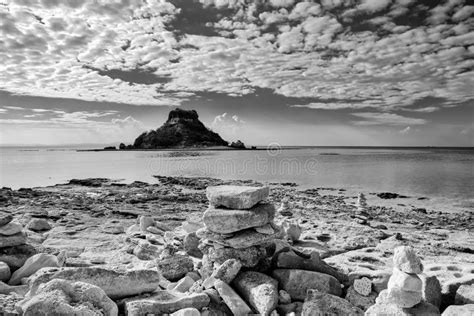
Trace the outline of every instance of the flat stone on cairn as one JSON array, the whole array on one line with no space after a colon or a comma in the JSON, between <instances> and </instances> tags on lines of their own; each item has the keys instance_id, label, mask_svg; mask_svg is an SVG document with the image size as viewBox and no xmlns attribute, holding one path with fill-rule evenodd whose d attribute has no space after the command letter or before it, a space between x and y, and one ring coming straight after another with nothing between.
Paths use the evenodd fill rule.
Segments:
<instances>
[{"instance_id":1,"label":"flat stone on cairn","mask_svg":"<svg viewBox=\"0 0 474 316\"><path fill-rule=\"evenodd\" d=\"M207 197L211 205L217 207L225 207L231 209L249 209L267 198L269 194L269 187L236 186L232 185L222 185L220 186L212 186L207 188Z\"/></svg>"},{"instance_id":2,"label":"flat stone on cairn","mask_svg":"<svg viewBox=\"0 0 474 316\"><path fill-rule=\"evenodd\" d=\"M203 220L206 224L207 229L213 232L223 234L237 232L249 228L261 226L265 225L274 219L275 211L275 207L271 204L259 204L249 210L228 210L218 209L211 206L204 212Z\"/></svg>"}]
</instances>

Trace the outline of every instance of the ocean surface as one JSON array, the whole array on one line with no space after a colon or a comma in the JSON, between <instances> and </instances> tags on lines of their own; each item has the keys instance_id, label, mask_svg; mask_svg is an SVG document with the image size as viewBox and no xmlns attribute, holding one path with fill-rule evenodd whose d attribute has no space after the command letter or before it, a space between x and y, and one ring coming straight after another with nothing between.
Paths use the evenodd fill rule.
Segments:
<instances>
[{"instance_id":1,"label":"ocean surface","mask_svg":"<svg viewBox=\"0 0 474 316\"><path fill-rule=\"evenodd\" d=\"M153 183L158 182L152 175L181 176L203 176L227 179L249 179L271 182L294 182L304 187L344 188L348 190L364 192L395 192L417 198L426 196L431 204L441 204L445 207L459 207L469 210L474 210L474 149L420 148L331 148L324 147L298 148L284 148L274 147L267 150L235 151L78 151L74 149L42 148L5 148L0 148L1 167L0 172L0 185L13 188L44 186L64 183L73 178L104 177L129 182L137 180Z\"/></svg>"}]
</instances>

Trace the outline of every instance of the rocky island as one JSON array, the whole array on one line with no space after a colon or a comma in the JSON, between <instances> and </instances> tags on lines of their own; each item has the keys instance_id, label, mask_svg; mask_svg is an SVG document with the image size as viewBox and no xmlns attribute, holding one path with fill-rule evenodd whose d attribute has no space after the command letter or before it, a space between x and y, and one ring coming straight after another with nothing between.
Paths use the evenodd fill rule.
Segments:
<instances>
[{"instance_id":1,"label":"rocky island","mask_svg":"<svg viewBox=\"0 0 474 316\"><path fill-rule=\"evenodd\" d=\"M436 210L396 209L382 205L385 200L373 193L369 196L349 195L343 190L327 188L302 189L291 183L260 183L252 181L227 181L216 179L157 176L154 184L139 182L125 184L107 179L75 179L66 184L30 189L0 189L0 315L7 315L208 315L377 315L471 315L474 307L473 213L441 213Z\"/></svg>"},{"instance_id":2,"label":"rocky island","mask_svg":"<svg viewBox=\"0 0 474 316\"><path fill-rule=\"evenodd\" d=\"M174 148L196 148L203 147L228 146L228 142L224 140L216 133L207 128L199 119L198 113L194 110L185 110L177 108L169 112L167 121L159 128L149 132L145 132L139 136L129 148L134 149L151 149Z\"/></svg>"}]
</instances>

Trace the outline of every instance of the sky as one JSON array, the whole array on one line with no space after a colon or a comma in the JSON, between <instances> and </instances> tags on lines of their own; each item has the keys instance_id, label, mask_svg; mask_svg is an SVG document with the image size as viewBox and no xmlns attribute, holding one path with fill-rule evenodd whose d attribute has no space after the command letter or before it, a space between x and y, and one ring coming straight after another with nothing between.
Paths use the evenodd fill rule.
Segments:
<instances>
[{"instance_id":1,"label":"sky","mask_svg":"<svg viewBox=\"0 0 474 316\"><path fill-rule=\"evenodd\" d=\"M203 123L229 141L241 140L248 145L374 146L474 146L474 6L463 0L330 0L308 1L286 0L254 1L230 0L0 0L0 145L130 144L140 133L162 126L172 108L196 109Z\"/></svg>"}]
</instances>

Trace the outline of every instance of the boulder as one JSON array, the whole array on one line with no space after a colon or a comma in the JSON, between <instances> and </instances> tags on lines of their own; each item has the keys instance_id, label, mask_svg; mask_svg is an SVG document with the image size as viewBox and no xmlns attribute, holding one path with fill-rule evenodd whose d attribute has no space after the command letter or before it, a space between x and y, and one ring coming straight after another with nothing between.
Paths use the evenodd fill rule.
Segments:
<instances>
[{"instance_id":1,"label":"boulder","mask_svg":"<svg viewBox=\"0 0 474 316\"><path fill-rule=\"evenodd\" d=\"M390 316L439 316L441 315L438 309L433 305L426 302L420 302L420 303L411 308L401 308L394 304L376 304L372 306L365 312L365 316L379 316L383 315ZM455 315L461 315L460 313Z\"/></svg>"},{"instance_id":2,"label":"boulder","mask_svg":"<svg viewBox=\"0 0 474 316\"><path fill-rule=\"evenodd\" d=\"M463 305L452 305L447 307L442 314L442 316L451 316L474 315L474 304L467 304Z\"/></svg>"},{"instance_id":3,"label":"boulder","mask_svg":"<svg viewBox=\"0 0 474 316\"><path fill-rule=\"evenodd\" d=\"M160 229L154 226L150 226L146 228L146 231L156 235L163 235L164 231L160 230Z\"/></svg>"},{"instance_id":4,"label":"boulder","mask_svg":"<svg viewBox=\"0 0 474 316\"><path fill-rule=\"evenodd\" d=\"M218 209L211 206L203 213L203 221L209 231L223 234L237 232L249 228L261 226L271 222L273 220L275 213L275 207L271 204L259 204L249 210L242 210L238 209L234 210L226 209Z\"/></svg>"},{"instance_id":5,"label":"boulder","mask_svg":"<svg viewBox=\"0 0 474 316\"><path fill-rule=\"evenodd\" d=\"M452 278L442 281L442 300L441 309L442 309L450 305L454 304L456 293L460 286L465 285L474 285L474 274L469 273L458 277Z\"/></svg>"},{"instance_id":6,"label":"boulder","mask_svg":"<svg viewBox=\"0 0 474 316\"><path fill-rule=\"evenodd\" d=\"M389 290L394 287L410 292L422 292L422 281L418 276L414 274L410 274L403 272L396 268L393 268L393 273L389 280L387 286Z\"/></svg>"},{"instance_id":7,"label":"boulder","mask_svg":"<svg viewBox=\"0 0 474 316\"><path fill-rule=\"evenodd\" d=\"M167 225L159 221L156 221L155 219L154 226L155 227L164 232L169 231L173 231L173 229Z\"/></svg>"},{"instance_id":8,"label":"boulder","mask_svg":"<svg viewBox=\"0 0 474 316\"><path fill-rule=\"evenodd\" d=\"M274 265L278 268L283 268L298 269L318 272L331 275L335 277L339 281L344 284L348 282L348 276L329 265L321 259L318 252L314 251L307 255L302 253L298 254L293 251L282 251L273 257ZM301 256L305 255L305 257Z\"/></svg>"},{"instance_id":9,"label":"boulder","mask_svg":"<svg viewBox=\"0 0 474 316\"><path fill-rule=\"evenodd\" d=\"M436 276L427 276L423 274L418 275L422 281L422 287L423 299L429 303L439 308L440 308L442 300L441 286L439 281Z\"/></svg>"},{"instance_id":10,"label":"boulder","mask_svg":"<svg viewBox=\"0 0 474 316\"><path fill-rule=\"evenodd\" d=\"M455 297L455 304L458 305L470 304L474 304L474 285L462 285L457 289Z\"/></svg>"},{"instance_id":11,"label":"boulder","mask_svg":"<svg viewBox=\"0 0 474 316\"><path fill-rule=\"evenodd\" d=\"M183 241L183 246L186 253L191 256L198 258L202 258L204 256L203 255L202 251L198 248L200 241L201 240L197 237L195 232L191 232L186 235Z\"/></svg>"},{"instance_id":12,"label":"boulder","mask_svg":"<svg viewBox=\"0 0 474 316\"><path fill-rule=\"evenodd\" d=\"M269 223L262 226L254 227L255 231L259 233L264 234L270 235L275 233L275 229L272 227L275 227L271 224L273 223Z\"/></svg>"},{"instance_id":13,"label":"boulder","mask_svg":"<svg viewBox=\"0 0 474 316\"><path fill-rule=\"evenodd\" d=\"M0 227L0 235L5 236L10 236L18 234L22 231L23 227L20 223L13 221L12 221Z\"/></svg>"},{"instance_id":14,"label":"boulder","mask_svg":"<svg viewBox=\"0 0 474 316\"><path fill-rule=\"evenodd\" d=\"M183 293L187 292L193 285L195 282L195 280L189 276L185 276L185 277L178 281L174 287L171 289L178 292Z\"/></svg>"},{"instance_id":15,"label":"boulder","mask_svg":"<svg viewBox=\"0 0 474 316\"><path fill-rule=\"evenodd\" d=\"M189 256L177 254L163 259L157 259L156 262L158 270L162 275L162 276L171 281L176 280L181 278L189 272L194 271L194 265L193 261Z\"/></svg>"},{"instance_id":16,"label":"boulder","mask_svg":"<svg viewBox=\"0 0 474 316\"><path fill-rule=\"evenodd\" d=\"M278 303L278 282L270 277L262 273L251 271L246 271L238 274L233 283L235 289L260 315L270 315L275 309Z\"/></svg>"},{"instance_id":17,"label":"boulder","mask_svg":"<svg viewBox=\"0 0 474 316\"><path fill-rule=\"evenodd\" d=\"M252 313L252 311L246 303L229 285L220 280L215 280L214 286L218 292L220 296L224 302L232 312L233 315L238 316L245 316Z\"/></svg>"},{"instance_id":18,"label":"boulder","mask_svg":"<svg viewBox=\"0 0 474 316\"><path fill-rule=\"evenodd\" d=\"M363 277L359 279L355 279L353 283L353 289L359 294L365 296L369 296L372 291L372 281L366 277Z\"/></svg>"},{"instance_id":19,"label":"boulder","mask_svg":"<svg viewBox=\"0 0 474 316\"><path fill-rule=\"evenodd\" d=\"M200 309L208 305L210 301L209 297L204 293L192 293L182 294L182 293L164 290L156 290L151 296L145 297L135 297L124 300L125 306L125 312L127 316L141 316L151 314L158 315L169 314L185 308L193 308Z\"/></svg>"},{"instance_id":20,"label":"boulder","mask_svg":"<svg viewBox=\"0 0 474 316\"><path fill-rule=\"evenodd\" d=\"M394 249L394 255L393 259L394 267L398 268L402 272L413 274L418 274L422 273L423 267L420 259L417 255L412 247L408 246L400 246Z\"/></svg>"},{"instance_id":21,"label":"boulder","mask_svg":"<svg viewBox=\"0 0 474 316\"><path fill-rule=\"evenodd\" d=\"M306 298L303 304L302 312L302 316L324 315L341 316L349 315L353 316L360 315L364 315L364 312L360 309L354 306L349 302L339 297L329 294L325 293L315 290L308 290Z\"/></svg>"},{"instance_id":22,"label":"boulder","mask_svg":"<svg viewBox=\"0 0 474 316\"><path fill-rule=\"evenodd\" d=\"M197 236L202 239L207 239L225 247L229 247L237 249L249 248L250 247L265 244L270 242L277 238L281 238L281 230L272 235L264 234L259 233L252 229L243 230L236 233L231 237L225 238L223 235L214 233L204 228L197 231Z\"/></svg>"},{"instance_id":23,"label":"boulder","mask_svg":"<svg viewBox=\"0 0 474 316\"><path fill-rule=\"evenodd\" d=\"M125 297L137 295L154 291L158 287L160 279L160 274L155 270L127 270L115 268L93 266L89 267L67 268L43 268L30 277L29 284L30 288L30 292L33 296L41 284L56 278L74 281L86 282L99 287L103 289L108 296L113 299L117 299Z\"/></svg>"},{"instance_id":24,"label":"boulder","mask_svg":"<svg viewBox=\"0 0 474 316\"><path fill-rule=\"evenodd\" d=\"M37 250L33 246L26 244L10 247L0 248L0 261L5 263L9 266L11 270L16 270L23 266L27 259L37 253Z\"/></svg>"},{"instance_id":25,"label":"boulder","mask_svg":"<svg viewBox=\"0 0 474 316\"><path fill-rule=\"evenodd\" d=\"M57 257L53 255L44 253L39 253L27 259L24 265L19 269L14 272L10 279L8 283L10 285L17 285L21 283L21 278L26 278L32 275L39 270L43 268L52 267L60 267Z\"/></svg>"},{"instance_id":26,"label":"boulder","mask_svg":"<svg viewBox=\"0 0 474 316\"><path fill-rule=\"evenodd\" d=\"M18 233L13 235L5 236L0 235L0 248L10 247L14 247L26 244L27 239L23 232Z\"/></svg>"},{"instance_id":27,"label":"boulder","mask_svg":"<svg viewBox=\"0 0 474 316\"><path fill-rule=\"evenodd\" d=\"M242 265L239 260L233 259L228 259L223 263L216 268L212 274L211 277L218 279L228 284L234 280L234 279L237 275L242 267Z\"/></svg>"},{"instance_id":28,"label":"boulder","mask_svg":"<svg viewBox=\"0 0 474 316\"><path fill-rule=\"evenodd\" d=\"M9 223L13 220L13 216L10 214L1 214L0 217L0 227L5 225Z\"/></svg>"},{"instance_id":29,"label":"boulder","mask_svg":"<svg viewBox=\"0 0 474 316\"><path fill-rule=\"evenodd\" d=\"M356 291L355 286L350 286L347 290L347 292L345 298L348 302L364 311L366 311L370 306L374 305L377 297L377 293L375 292L371 292L367 295L363 295Z\"/></svg>"},{"instance_id":30,"label":"boulder","mask_svg":"<svg viewBox=\"0 0 474 316\"><path fill-rule=\"evenodd\" d=\"M148 216L140 216L139 221L139 226L141 231L143 232L147 232L147 228L151 226L154 226L155 221L154 220L154 219Z\"/></svg>"},{"instance_id":31,"label":"boulder","mask_svg":"<svg viewBox=\"0 0 474 316\"><path fill-rule=\"evenodd\" d=\"M0 282L0 294L8 294L13 292L22 296L25 296L29 289L27 285L11 286L3 282Z\"/></svg>"},{"instance_id":32,"label":"boulder","mask_svg":"<svg viewBox=\"0 0 474 316\"><path fill-rule=\"evenodd\" d=\"M49 315L97 315L114 316L118 315L118 310L117 306L105 293L102 289L89 283L68 281L61 279L54 279L40 286L34 295L27 298L16 304L22 311L24 316Z\"/></svg>"},{"instance_id":33,"label":"boulder","mask_svg":"<svg viewBox=\"0 0 474 316\"><path fill-rule=\"evenodd\" d=\"M236 186L232 185L222 185L220 186L213 186L207 187L206 194L209 201L212 206L218 207L222 206L231 209L249 209L258 203L266 199L269 194L269 187Z\"/></svg>"},{"instance_id":34,"label":"boulder","mask_svg":"<svg viewBox=\"0 0 474 316\"><path fill-rule=\"evenodd\" d=\"M293 300L304 300L308 289L315 289L325 293L332 294L338 296L342 294L341 285L337 279L332 276L318 272L295 269L277 269L273 271L272 275L279 283L280 288L281 288L288 292Z\"/></svg>"},{"instance_id":35,"label":"boulder","mask_svg":"<svg viewBox=\"0 0 474 316\"><path fill-rule=\"evenodd\" d=\"M0 294L0 315L5 316L16 316L20 315L20 314L15 307L17 303L23 299L22 297L14 293L11 293L7 295L3 294Z\"/></svg>"},{"instance_id":36,"label":"boulder","mask_svg":"<svg viewBox=\"0 0 474 316\"><path fill-rule=\"evenodd\" d=\"M260 260L266 257L267 253L264 247L260 246L253 246L248 248L238 249L227 247L220 248L208 247L207 250L207 255L210 261L220 264L229 259L234 259L239 260L244 267L254 267L258 264Z\"/></svg>"},{"instance_id":37,"label":"boulder","mask_svg":"<svg viewBox=\"0 0 474 316\"><path fill-rule=\"evenodd\" d=\"M9 280L11 276L11 271L9 266L5 263L0 261L0 281L1 281L5 282Z\"/></svg>"},{"instance_id":38,"label":"boulder","mask_svg":"<svg viewBox=\"0 0 474 316\"><path fill-rule=\"evenodd\" d=\"M201 316L201 314L198 309L194 308L185 308L171 314L171 316Z\"/></svg>"},{"instance_id":39,"label":"boulder","mask_svg":"<svg viewBox=\"0 0 474 316\"><path fill-rule=\"evenodd\" d=\"M388 303L392 303L400 307L405 308L410 308L414 306L422 301L423 295L421 291L407 291L397 287L387 288L387 295L386 300Z\"/></svg>"},{"instance_id":40,"label":"boulder","mask_svg":"<svg viewBox=\"0 0 474 316\"><path fill-rule=\"evenodd\" d=\"M46 219L40 218L34 218L30 220L26 227L30 230L37 232L49 230L52 228L48 221Z\"/></svg>"},{"instance_id":41,"label":"boulder","mask_svg":"<svg viewBox=\"0 0 474 316\"><path fill-rule=\"evenodd\" d=\"M199 229L205 226L200 222L188 221L184 221L181 226L184 231L189 234L194 232L194 233Z\"/></svg>"},{"instance_id":42,"label":"boulder","mask_svg":"<svg viewBox=\"0 0 474 316\"><path fill-rule=\"evenodd\" d=\"M130 226L125 231L127 235L132 236L137 235L135 234L143 233L143 232L138 224L134 224Z\"/></svg>"},{"instance_id":43,"label":"boulder","mask_svg":"<svg viewBox=\"0 0 474 316\"><path fill-rule=\"evenodd\" d=\"M163 249L163 248L156 245L151 244L149 241L145 240L140 240L137 246L134 247L133 252L134 255L141 260L151 260L159 258Z\"/></svg>"}]
</instances>

